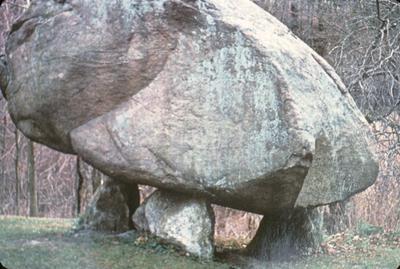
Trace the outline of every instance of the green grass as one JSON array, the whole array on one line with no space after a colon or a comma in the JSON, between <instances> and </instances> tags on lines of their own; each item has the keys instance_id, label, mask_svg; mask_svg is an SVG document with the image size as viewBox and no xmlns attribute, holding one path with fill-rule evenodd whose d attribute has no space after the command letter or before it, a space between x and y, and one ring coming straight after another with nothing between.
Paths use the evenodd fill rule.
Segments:
<instances>
[{"instance_id":1,"label":"green grass","mask_svg":"<svg viewBox=\"0 0 400 269\"><path fill-rule=\"evenodd\" d=\"M232 268L227 263L202 261L191 257L186 257L184 253L169 246L162 244L156 240L134 232L130 232L122 236L89 232L76 234L72 232L74 220L56 219L41 219L0 216L0 260L8 269L70 269L119 269L132 268L149 269L153 268L170 269L213 269L227 269ZM364 269L396 269L400 264L400 245L399 234L382 235L379 240L369 237L356 238L351 234L345 236L335 245L336 249L349 248L330 255L322 254L285 262L262 263L258 261L246 259L233 252L225 255L219 261L236 262L243 268L263 269L267 268L278 269L322 269L345 269L349 268Z\"/></svg>"},{"instance_id":2,"label":"green grass","mask_svg":"<svg viewBox=\"0 0 400 269\"><path fill-rule=\"evenodd\" d=\"M289 268L326 269L347 269L351 268L358 269L396 269L400 264L400 253L399 249L381 249L377 255L370 256L362 254L354 254L350 256L340 255L331 256L323 255L303 258L296 261L275 263L265 263L255 262L253 263L254 267L249 267L254 269L263 268L285 269Z\"/></svg>"},{"instance_id":3,"label":"green grass","mask_svg":"<svg viewBox=\"0 0 400 269\"><path fill-rule=\"evenodd\" d=\"M138 234L132 233L123 238L113 235L106 235L98 233L74 234L70 232L73 222L72 220L5 217L0 217L0 260L8 269L56 269L93 269L102 268L113 269L136 268L159 268L184 269L229 268L229 266L220 263L201 261L193 258L182 256L171 248L162 245L153 240L142 240Z\"/></svg>"}]
</instances>

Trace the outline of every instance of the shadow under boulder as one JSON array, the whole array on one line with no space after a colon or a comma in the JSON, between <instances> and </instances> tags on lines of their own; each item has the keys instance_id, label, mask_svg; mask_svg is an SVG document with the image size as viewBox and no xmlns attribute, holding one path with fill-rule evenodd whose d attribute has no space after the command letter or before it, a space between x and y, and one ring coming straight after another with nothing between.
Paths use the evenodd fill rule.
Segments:
<instances>
[{"instance_id":1,"label":"shadow under boulder","mask_svg":"<svg viewBox=\"0 0 400 269\"><path fill-rule=\"evenodd\" d=\"M318 249L322 239L321 226L319 220L318 212L313 209L298 208L293 210L280 212L275 215L269 215L264 217L255 236L247 248L247 254L261 260L287 260L289 257L297 255L305 255L310 254Z\"/></svg>"},{"instance_id":2,"label":"shadow under boulder","mask_svg":"<svg viewBox=\"0 0 400 269\"><path fill-rule=\"evenodd\" d=\"M123 232L134 228L131 218L134 212L138 208L140 201L140 196L138 186L135 184L130 184L107 177L96 191L85 213L81 216L80 221L79 228L82 229L113 232Z\"/></svg>"}]
</instances>

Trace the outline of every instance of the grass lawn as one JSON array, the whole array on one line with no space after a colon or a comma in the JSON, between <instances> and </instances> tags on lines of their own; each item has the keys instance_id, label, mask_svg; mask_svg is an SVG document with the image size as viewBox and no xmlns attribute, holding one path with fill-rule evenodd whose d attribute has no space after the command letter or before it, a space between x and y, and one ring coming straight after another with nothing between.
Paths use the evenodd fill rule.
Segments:
<instances>
[{"instance_id":1,"label":"grass lawn","mask_svg":"<svg viewBox=\"0 0 400 269\"><path fill-rule=\"evenodd\" d=\"M101 269L148 268L175 269L214 268L218 269L241 268L280 268L284 269L291 268L301 269L306 268L325 268L329 269L352 268L364 269L368 268L385 269L396 269L400 264L400 244L399 235L393 235L380 238L361 238L357 236L342 236L327 243L332 249L328 254L321 254L286 262L262 263L258 261L241 258L237 255L229 254L219 262L208 262L189 257L184 253L169 246L161 244L156 240L134 232L130 232L120 235L111 235L89 232L76 234L72 232L73 220L59 219L42 219L0 216L0 262L9 269ZM239 265L231 266L224 262L238 262Z\"/></svg>"},{"instance_id":2,"label":"grass lawn","mask_svg":"<svg viewBox=\"0 0 400 269\"><path fill-rule=\"evenodd\" d=\"M182 256L177 251L159 244L155 240L149 239L132 232L122 236L106 235L98 233L74 234L70 232L74 220L56 219L45 219L10 217L0 217L0 260L7 269L98 269L149 268L184 269L229 268L229 266L217 263L202 262L190 257Z\"/></svg>"}]
</instances>

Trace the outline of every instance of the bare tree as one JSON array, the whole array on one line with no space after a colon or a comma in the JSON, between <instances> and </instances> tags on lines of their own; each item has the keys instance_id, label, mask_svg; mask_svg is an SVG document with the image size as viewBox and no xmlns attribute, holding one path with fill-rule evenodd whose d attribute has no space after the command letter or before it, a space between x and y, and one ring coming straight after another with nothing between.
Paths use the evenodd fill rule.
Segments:
<instances>
[{"instance_id":1,"label":"bare tree","mask_svg":"<svg viewBox=\"0 0 400 269\"><path fill-rule=\"evenodd\" d=\"M3 159L5 154L6 146L6 132L7 120L6 111L6 107L5 105L2 111L1 110L1 115L0 120L1 118L0 131L0 175L0 179L4 181L5 173L5 165Z\"/></svg>"},{"instance_id":2,"label":"bare tree","mask_svg":"<svg viewBox=\"0 0 400 269\"><path fill-rule=\"evenodd\" d=\"M15 156L14 154L15 160L14 158L15 164L14 163L15 169L15 199L16 215L20 215L20 185L19 166L19 155L20 151L19 146L19 133L18 129L15 129Z\"/></svg>"},{"instance_id":3,"label":"bare tree","mask_svg":"<svg viewBox=\"0 0 400 269\"><path fill-rule=\"evenodd\" d=\"M78 216L80 215L82 207L82 195L84 180L84 176L82 175L81 160L79 157L76 157L76 171L75 190L75 215Z\"/></svg>"},{"instance_id":4,"label":"bare tree","mask_svg":"<svg viewBox=\"0 0 400 269\"><path fill-rule=\"evenodd\" d=\"M34 145L33 141L29 140L27 142L27 155L28 179L29 185L28 183L29 189L29 215L32 217L37 217L38 215L38 201L36 184L35 169L35 160Z\"/></svg>"},{"instance_id":5,"label":"bare tree","mask_svg":"<svg viewBox=\"0 0 400 269\"><path fill-rule=\"evenodd\" d=\"M387 0L363 1L359 0L318 0L314 1L292 0L288 1L266 0L253 0L258 4L270 12L283 22L298 36L331 63L343 80L361 110L375 132L381 156L381 171L377 184L367 192L369 197L362 194L351 199L351 203L344 202L326 207L325 215L329 222L330 229L334 232L339 228L356 222L361 217L368 221L382 226L389 227L388 223L400 223L400 215L391 209L400 207L400 170L398 165L400 158L400 22L400 6L399 1Z\"/></svg>"}]
</instances>

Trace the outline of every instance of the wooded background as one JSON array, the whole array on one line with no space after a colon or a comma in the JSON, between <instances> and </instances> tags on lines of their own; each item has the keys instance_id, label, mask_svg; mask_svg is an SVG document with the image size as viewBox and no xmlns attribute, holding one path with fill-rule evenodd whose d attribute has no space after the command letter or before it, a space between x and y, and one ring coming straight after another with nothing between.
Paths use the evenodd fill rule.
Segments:
<instances>
[{"instance_id":1,"label":"wooded background","mask_svg":"<svg viewBox=\"0 0 400 269\"><path fill-rule=\"evenodd\" d=\"M387 231L400 230L400 117L399 113L400 103L400 2L393 0L292 0L288 1L262 0L254 0L257 4L277 17L305 42L332 64L343 80L374 132L379 145L380 171L377 183L364 192L353 197L347 201L321 208L319 212L324 216L328 231L333 233L346 228L353 228L363 222L382 227ZM0 214L10 214L65 218L74 217L83 211L101 180L102 174L74 156L59 153L44 146L32 143L16 129L8 114L6 101L0 95ZM261 218L257 215L215 206L217 222L216 231L217 235L225 238L250 238L254 233ZM5 0L0 6L0 55L4 53L5 41L8 32L13 22L30 4L30 0ZM152 188L141 186L142 198L150 193Z\"/></svg>"}]
</instances>

